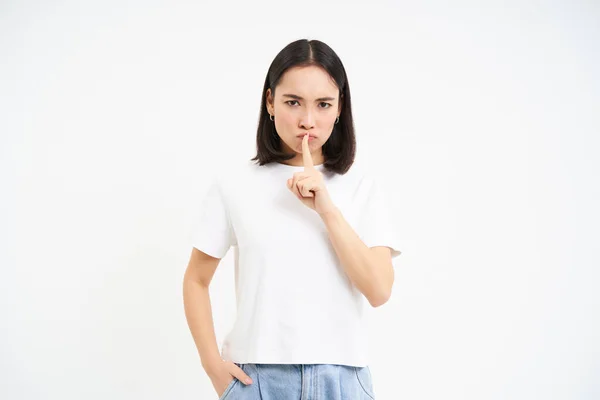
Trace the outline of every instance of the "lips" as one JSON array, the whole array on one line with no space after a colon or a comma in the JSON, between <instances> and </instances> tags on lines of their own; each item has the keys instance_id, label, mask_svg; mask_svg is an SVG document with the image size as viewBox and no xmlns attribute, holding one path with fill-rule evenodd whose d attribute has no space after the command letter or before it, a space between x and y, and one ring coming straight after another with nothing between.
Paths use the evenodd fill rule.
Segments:
<instances>
[{"instance_id":1,"label":"lips","mask_svg":"<svg viewBox=\"0 0 600 400\"><path fill-rule=\"evenodd\" d=\"M306 132L304 133L298 134L297 137L299 138L303 138L307 133ZM309 133L309 139L315 139L316 137L316 135L312 134Z\"/></svg>"}]
</instances>

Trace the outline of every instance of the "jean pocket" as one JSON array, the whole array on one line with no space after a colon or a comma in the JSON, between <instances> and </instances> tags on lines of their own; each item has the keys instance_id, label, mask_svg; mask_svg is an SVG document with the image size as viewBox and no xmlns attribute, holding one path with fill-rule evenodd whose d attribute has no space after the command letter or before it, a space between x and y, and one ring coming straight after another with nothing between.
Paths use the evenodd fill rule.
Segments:
<instances>
[{"instance_id":1,"label":"jean pocket","mask_svg":"<svg viewBox=\"0 0 600 400\"><path fill-rule=\"evenodd\" d=\"M222 395L220 396L218 400L224 400L234 389L237 383L240 382L237 378L232 376L232 380L226 388ZM237 363L233 363L237 366L243 370L244 370L244 364Z\"/></svg>"},{"instance_id":2,"label":"jean pocket","mask_svg":"<svg viewBox=\"0 0 600 400\"><path fill-rule=\"evenodd\" d=\"M238 379L234 377L231 378L233 378L228 385L223 393L219 398L218 400L222 400L226 398L231 392L234 387L238 381Z\"/></svg>"},{"instance_id":3,"label":"jean pocket","mask_svg":"<svg viewBox=\"0 0 600 400\"><path fill-rule=\"evenodd\" d=\"M363 367L354 367L357 379L362 389L369 398L374 400L374 393L371 374L368 366Z\"/></svg>"}]
</instances>

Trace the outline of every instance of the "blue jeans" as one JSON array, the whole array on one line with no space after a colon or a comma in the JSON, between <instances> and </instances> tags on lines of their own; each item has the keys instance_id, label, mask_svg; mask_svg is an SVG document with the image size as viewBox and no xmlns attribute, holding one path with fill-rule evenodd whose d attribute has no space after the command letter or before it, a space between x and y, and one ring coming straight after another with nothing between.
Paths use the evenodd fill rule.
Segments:
<instances>
[{"instance_id":1,"label":"blue jeans","mask_svg":"<svg viewBox=\"0 0 600 400\"><path fill-rule=\"evenodd\" d=\"M371 400L375 399L369 366L359 367L329 364L242 364L234 363L239 367L254 381L251 385L245 385L236 378L233 379L219 400Z\"/></svg>"}]
</instances>

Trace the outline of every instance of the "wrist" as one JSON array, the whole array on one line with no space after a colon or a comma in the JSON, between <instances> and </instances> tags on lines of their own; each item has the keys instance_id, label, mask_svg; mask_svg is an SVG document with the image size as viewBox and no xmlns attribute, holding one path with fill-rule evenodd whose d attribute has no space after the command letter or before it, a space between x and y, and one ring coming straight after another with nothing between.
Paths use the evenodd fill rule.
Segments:
<instances>
[{"instance_id":1,"label":"wrist","mask_svg":"<svg viewBox=\"0 0 600 400\"><path fill-rule=\"evenodd\" d=\"M337 207L333 206L333 207L325 211L319 213L320 216L323 220L337 217L339 215L340 211Z\"/></svg>"},{"instance_id":2,"label":"wrist","mask_svg":"<svg viewBox=\"0 0 600 400\"><path fill-rule=\"evenodd\" d=\"M222 358L219 356L215 356L209 358L205 360L204 358L202 361L202 366L206 373L209 375L213 374L214 372L218 370L219 365L223 362Z\"/></svg>"}]
</instances>

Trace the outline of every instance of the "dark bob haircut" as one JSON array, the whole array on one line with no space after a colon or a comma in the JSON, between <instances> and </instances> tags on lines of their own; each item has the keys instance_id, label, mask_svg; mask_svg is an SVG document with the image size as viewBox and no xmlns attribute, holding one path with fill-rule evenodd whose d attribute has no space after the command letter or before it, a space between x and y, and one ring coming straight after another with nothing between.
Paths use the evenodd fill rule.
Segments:
<instances>
[{"instance_id":1,"label":"dark bob haircut","mask_svg":"<svg viewBox=\"0 0 600 400\"><path fill-rule=\"evenodd\" d=\"M333 130L329 138L322 146L325 170L344 175L350 168L354 162L356 150L356 142L351 107L351 99L347 76L343 64L335 52L326 44L317 40L300 39L289 44L279 52L272 62L268 70L261 96L261 106L257 132L257 155L250 160L256 162L260 165L292 159L294 155L283 152L281 148L281 140L275 129L275 125L270 119L266 104L266 91L270 88L274 99L275 90L283 74L290 68L314 65L320 67L326 71L336 83L339 90L339 99L342 105L338 123L334 124Z\"/></svg>"}]
</instances>

